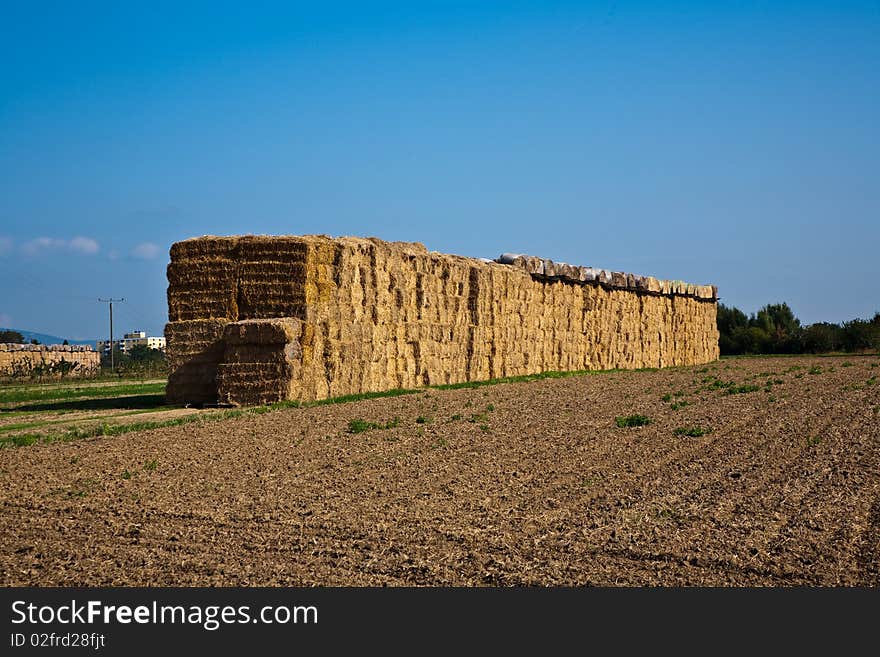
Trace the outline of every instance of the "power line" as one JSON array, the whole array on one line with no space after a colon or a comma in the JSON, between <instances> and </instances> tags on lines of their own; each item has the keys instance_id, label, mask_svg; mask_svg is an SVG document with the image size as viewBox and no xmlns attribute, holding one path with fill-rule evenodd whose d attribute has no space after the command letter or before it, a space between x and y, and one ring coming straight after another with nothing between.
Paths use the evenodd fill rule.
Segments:
<instances>
[{"instance_id":1,"label":"power line","mask_svg":"<svg viewBox=\"0 0 880 657\"><path fill-rule=\"evenodd\" d=\"M124 298L116 299L111 298L105 299L98 298L98 302L105 302L109 303L110 334L109 344L111 360L111 371L115 371L115 368L113 334L113 302L124 302Z\"/></svg>"}]
</instances>

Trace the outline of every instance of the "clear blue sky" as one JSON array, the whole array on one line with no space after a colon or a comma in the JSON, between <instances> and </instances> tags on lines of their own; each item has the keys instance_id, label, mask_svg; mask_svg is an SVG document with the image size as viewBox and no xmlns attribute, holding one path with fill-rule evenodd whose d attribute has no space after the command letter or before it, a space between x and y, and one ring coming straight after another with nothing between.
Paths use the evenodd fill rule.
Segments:
<instances>
[{"instance_id":1,"label":"clear blue sky","mask_svg":"<svg viewBox=\"0 0 880 657\"><path fill-rule=\"evenodd\" d=\"M97 296L123 296L116 330L140 328L160 335L166 320L165 271L170 243L195 235L241 233L358 235L421 241L434 250L488 258L512 250L575 263L718 285L724 302L750 312L767 303L787 301L804 323L868 317L880 309L880 5L876 2L698 2L562 3L542 2L163 3L3 3L0 22L0 324L82 339L107 334L106 307Z\"/></svg>"}]
</instances>

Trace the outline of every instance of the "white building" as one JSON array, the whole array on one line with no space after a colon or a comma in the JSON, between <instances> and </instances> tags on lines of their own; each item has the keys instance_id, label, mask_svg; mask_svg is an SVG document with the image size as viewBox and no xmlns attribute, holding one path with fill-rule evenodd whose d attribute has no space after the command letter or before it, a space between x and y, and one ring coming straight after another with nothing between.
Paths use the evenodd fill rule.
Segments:
<instances>
[{"instance_id":1,"label":"white building","mask_svg":"<svg viewBox=\"0 0 880 657\"><path fill-rule=\"evenodd\" d=\"M166 341L165 337L147 336L145 331L135 331L124 334L123 338L114 341L117 349L126 354L136 345L141 345L153 349L164 351L166 347ZM109 353L109 340L97 341L97 350Z\"/></svg>"}]
</instances>

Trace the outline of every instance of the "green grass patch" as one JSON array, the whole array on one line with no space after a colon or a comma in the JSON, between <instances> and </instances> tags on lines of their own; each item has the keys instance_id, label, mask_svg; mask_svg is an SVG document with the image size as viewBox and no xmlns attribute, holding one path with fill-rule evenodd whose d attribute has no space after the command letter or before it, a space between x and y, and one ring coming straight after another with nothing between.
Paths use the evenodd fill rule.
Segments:
<instances>
[{"instance_id":1,"label":"green grass patch","mask_svg":"<svg viewBox=\"0 0 880 657\"><path fill-rule=\"evenodd\" d=\"M0 390L0 403L5 404L10 403L95 398L118 397L130 395L164 394L166 384L163 382L153 383L127 384L103 386L94 386L74 385L62 387L45 387L9 388Z\"/></svg>"},{"instance_id":2,"label":"green grass patch","mask_svg":"<svg viewBox=\"0 0 880 657\"><path fill-rule=\"evenodd\" d=\"M689 402L686 400L681 400L681 401L671 404L670 408L674 411L678 410L685 407L689 405Z\"/></svg>"},{"instance_id":3,"label":"green grass patch","mask_svg":"<svg viewBox=\"0 0 880 657\"><path fill-rule=\"evenodd\" d=\"M701 437L712 432L711 428L706 428L698 426L692 426L690 427L679 427L674 430L675 435L691 437Z\"/></svg>"},{"instance_id":4,"label":"green grass patch","mask_svg":"<svg viewBox=\"0 0 880 657\"><path fill-rule=\"evenodd\" d=\"M0 448L31 445L39 442L45 444L104 436L117 436L131 432L186 425L194 423L209 423L246 415L267 413L270 409L262 406L244 409L230 409L213 413L194 414L166 420L149 421L124 424L109 424L105 423L98 426L83 428L75 428L55 433L41 434L22 434L4 437L0 437Z\"/></svg>"},{"instance_id":5,"label":"green grass patch","mask_svg":"<svg viewBox=\"0 0 880 657\"><path fill-rule=\"evenodd\" d=\"M822 438L819 436L809 436L806 440L807 445L810 446L815 446L819 445L822 441Z\"/></svg>"},{"instance_id":6,"label":"green grass patch","mask_svg":"<svg viewBox=\"0 0 880 657\"><path fill-rule=\"evenodd\" d=\"M40 441L42 437L41 434L21 434L9 437L0 438L0 447L11 446L19 447L32 445Z\"/></svg>"},{"instance_id":7,"label":"green grass patch","mask_svg":"<svg viewBox=\"0 0 880 657\"><path fill-rule=\"evenodd\" d=\"M823 370L821 366L813 366L808 370L808 374L815 375L822 374Z\"/></svg>"},{"instance_id":8,"label":"green grass patch","mask_svg":"<svg viewBox=\"0 0 880 657\"><path fill-rule=\"evenodd\" d=\"M634 415L615 417L615 423L617 427L622 428L646 426L651 423L651 419L645 415L635 414Z\"/></svg>"},{"instance_id":9,"label":"green grass patch","mask_svg":"<svg viewBox=\"0 0 880 657\"><path fill-rule=\"evenodd\" d=\"M733 385L727 388L725 394L731 395L736 394L743 394L748 393L755 392L761 389L761 387L756 385L746 384L737 386Z\"/></svg>"},{"instance_id":10,"label":"green grass patch","mask_svg":"<svg viewBox=\"0 0 880 657\"><path fill-rule=\"evenodd\" d=\"M483 381L475 381L447 384L430 385L427 389L434 390L446 390L473 389L493 385L534 381L592 375L610 374L624 372L656 371L658 368L643 368L634 370L624 370L618 369L598 370L554 371L519 376L495 378ZM415 389L394 389L385 391L360 393L307 402L289 401L276 402L268 406L273 409L308 407L352 402L370 399L393 397L415 394L429 394L424 387ZM464 406L471 406L472 402L468 400Z\"/></svg>"},{"instance_id":11,"label":"green grass patch","mask_svg":"<svg viewBox=\"0 0 880 657\"><path fill-rule=\"evenodd\" d=\"M395 418L385 423L379 423L367 421L361 418L356 418L349 421L348 426L348 433L360 433L372 430L384 430L394 428L400 426L400 417L395 417Z\"/></svg>"},{"instance_id":12,"label":"green grass patch","mask_svg":"<svg viewBox=\"0 0 880 657\"><path fill-rule=\"evenodd\" d=\"M0 426L0 433L5 433L27 429L31 429L49 425L53 423L53 421L32 421L34 422L18 423ZM59 422L68 422L66 419Z\"/></svg>"},{"instance_id":13,"label":"green grass patch","mask_svg":"<svg viewBox=\"0 0 880 657\"><path fill-rule=\"evenodd\" d=\"M670 402L672 399L672 395L668 393L662 396L661 399L664 402Z\"/></svg>"},{"instance_id":14,"label":"green grass patch","mask_svg":"<svg viewBox=\"0 0 880 657\"><path fill-rule=\"evenodd\" d=\"M24 429L31 429L62 424L84 423L97 420L108 420L137 415L165 411L173 409L178 407L166 405L148 409L140 409L108 415L81 418L76 421L64 418L49 420L35 420L30 422L11 424L0 426L0 433L7 433Z\"/></svg>"}]
</instances>

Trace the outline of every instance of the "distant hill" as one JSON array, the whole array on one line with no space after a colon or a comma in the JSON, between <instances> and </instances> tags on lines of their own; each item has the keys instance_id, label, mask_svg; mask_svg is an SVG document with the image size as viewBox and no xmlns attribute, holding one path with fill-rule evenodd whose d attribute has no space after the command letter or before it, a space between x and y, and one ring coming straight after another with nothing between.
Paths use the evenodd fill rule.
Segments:
<instances>
[{"instance_id":1,"label":"distant hill","mask_svg":"<svg viewBox=\"0 0 880 657\"><path fill-rule=\"evenodd\" d=\"M28 343L33 339L37 340L42 344L48 345L55 344L63 344L65 338L57 336L39 333L20 329L0 327L0 330L5 330L18 331ZM68 339L69 344L76 345L95 345L96 340L76 340Z\"/></svg>"}]
</instances>

